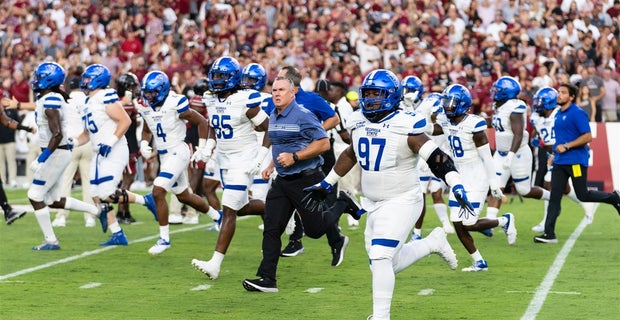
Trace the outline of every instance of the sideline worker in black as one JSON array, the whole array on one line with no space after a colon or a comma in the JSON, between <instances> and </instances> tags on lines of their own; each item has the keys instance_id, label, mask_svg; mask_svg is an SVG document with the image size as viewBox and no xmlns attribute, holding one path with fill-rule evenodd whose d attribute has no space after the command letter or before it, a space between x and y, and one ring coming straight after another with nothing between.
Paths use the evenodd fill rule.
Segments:
<instances>
[{"instance_id":1,"label":"sideline worker in black","mask_svg":"<svg viewBox=\"0 0 620 320\"><path fill-rule=\"evenodd\" d=\"M273 101L276 107L270 114L269 137L272 143L272 155L274 160L269 168L261 173L266 180L276 168L278 174L272 183L266 199L265 208L263 240L262 244L263 258L257 272L258 279L247 279L243 281L244 288L249 291L268 292L278 292L276 281L276 272L280 254L281 236L295 209L299 212L305 233L309 238L318 238L325 234L332 249L333 258L338 265L342 262L349 237L341 235L338 229L337 220L344 211L358 211L347 197L339 199L331 209L323 213L321 208L307 209L302 202L304 195L303 189L321 182L324 177L321 167L323 160L320 155L330 148L327 134L314 114L297 104L295 100L295 87L292 81L284 77L277 77L273 85Z\"/></svg>"}]
</instances>

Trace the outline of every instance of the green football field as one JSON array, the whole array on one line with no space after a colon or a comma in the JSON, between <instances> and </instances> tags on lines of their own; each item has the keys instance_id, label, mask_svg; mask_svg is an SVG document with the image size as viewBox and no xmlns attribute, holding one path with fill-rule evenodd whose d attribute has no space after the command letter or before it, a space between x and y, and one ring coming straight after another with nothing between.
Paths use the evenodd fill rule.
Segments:
<instances>
[{"instance_id":1,"label":"green football field","mask_svg":"<svg viewBox=\"0 0 620 320\"><path fill-rule=\"evenodd\" d=\"M100 247L99 243L109 238L99 227L84 228L82 213L72 213L65 228L55 228L63 250L50 252L34 252L30 248L41 243L43 237L32 212L10 226L0 225L0 319L354 319L365 319L372 311L371 276L363 240L364 217L358 229L349 229L344 216L341 222L343 233L351 238L344 262L338 267L331 267L331 254L325 238L304 240L305 254L280 260L278 272L279 293L249 293L241 285L243 278L253 278L261 258L262 233L256 228L262 221L257 217L239 218L234 239L224 261L219 279L212 281L191 267L192 258L210 260L218 233L204 230L212 224L206 216L201 216L201 225L171 225L172 248L158 256L150 256L146 251L158 238L158 226L149 211L137 205L131 211L139 222L123 227L130 241L128 247ZM471 259L454 234L448 237L460 260L457 271L450 270L438 255L431 255L398 274L392 306L392 319L620 319L620 217L610 205L600 205L592 225L585 225L581 208L565 197L564 210L558 221L557 234L560 244L534 244L530 228L541 219L542 201L516 199L503 206L501 212L515 213L518 236L516 244L510 247L501 229L496 229L493 239L474 233L477 246L489 263L489 271L479 273L464 273L459 270L471 264ZM439 223L431 205L422 231L425 236ZM26 190L8 190L12 204L27 204Z\"/></svg>"}]
</instances>

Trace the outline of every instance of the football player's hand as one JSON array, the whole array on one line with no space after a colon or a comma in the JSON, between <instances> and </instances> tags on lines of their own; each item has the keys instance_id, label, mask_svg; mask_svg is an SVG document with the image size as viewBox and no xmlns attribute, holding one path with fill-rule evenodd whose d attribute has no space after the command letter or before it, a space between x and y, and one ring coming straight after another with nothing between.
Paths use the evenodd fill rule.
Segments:
<instances>
[{"instance_id":1,"label":"football player's hand","mask_svg":"<svg viewBox=\"0 0 620 320\"><path fill-rule=\"evenodd\" d=\"M505 158L503 165L503 169L510 169L512 165L513 157L514 159L515 153L511 151L510 151Z\"/></svg>"},{"instance_id":2,"label":"football player's hand","mask_svg":"<svg viewBox=\"0 0 620 320\"><path fill-rule=\"evenodd\" d=\"M140 143L140 152L141 156L145 159L150 159L153 154L153 153L152 149L147 141L143 140Z\"/></svg>"},{"instance_id":3,"label":"football player's hand","mask_svg":"<svg viewBox=\"0 0 620 320\"><path fill-rule=\"evenodd\" d=\"M30 169L34 172L36 172L49 157L52 153L48 148L44 148L38 158L31 162L30 167Z\"/></svg>"},{"instance_id":4,"label":"football player's hand","mask_svg":"<svg viewBox=\"0 0 620 320\"><path fill-rule=\"evenodd\" d=\"M210 158L209 161L206 162L205 167L205 173L210 175L214 173L216 169L216 161L212 158Z\"/></svg>"},{"instance_id":5,"label":"football player's hand","mask_svg":"<svg viewBox=\"0 0 620 320\"><path fill-rule=\"evenodd\" d=\"M503 193L501 189L502 188L491 188L490 191L491 191L491 195L494 199L501 200L503 197Z\"/></svg>"},{"instance_id":6,"label":"football player's hand","mask_svg":"<svg viewBox=\"0 0 620 320\"><path fill-rule=\"evenodd\" d=\"M99 149L98 151L99 155L104 156L102 157L107 157L111 151L112 147L112 146L106 144L100 143L98 145Z\"/></svg>"},{"instance_id":7,"label":"football player's hand","mask_svg":"<svg viewBox=\"0 0 620 320\"><path fill-rule=\"evenodd\" d=\"M194 153L191 158L192 163L193 162L197 162L202 161L206 163L208 163L211 157L212 153L213 152L209 150L205 147L197 147Z\"/></svg>"},{"instance_id":8,"label":"football player's hand","mask_svg":"<svg viewBox=\"0 0 620 320\"><path fill-rule=\"evenodd\" d=\"M473 212L474 209L472 205L468 200L466 192L462 184L458 184L454 186L453 185L452 191L455 197L461 208L468 210Z\"/></svg>"},{"instance_id":9,"label":"football player's hand","mask_svg":"<svg viewBox=\"0 0 620 320\"><path fill-rule=\"evenodd\" d=\"M323 179L321 182L311 186L303 189L305 195L302 199L302 204L309 210L313 212L320 211L324 211L327 207L325 200L328 194L334 191L334 186Z\"/></svg>"}]
</instances>

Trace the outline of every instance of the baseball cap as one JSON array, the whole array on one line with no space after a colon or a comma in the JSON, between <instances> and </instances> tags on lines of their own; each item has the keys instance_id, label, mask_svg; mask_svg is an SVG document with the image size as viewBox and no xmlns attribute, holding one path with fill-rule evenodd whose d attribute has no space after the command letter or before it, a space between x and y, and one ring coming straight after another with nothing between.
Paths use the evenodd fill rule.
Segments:
<instances>
[{"instance_id":1,"label":"baseball cap","mask_svg":"<svg viewBox=\"0 0 620 320\"><path fill-rule=\"evenodd\" d=\"M315 86L315 92L325 92L330 90L330 84L327 80L323 79L319 79L321 80L318 80Z\"/></svg>"}]
</instances>

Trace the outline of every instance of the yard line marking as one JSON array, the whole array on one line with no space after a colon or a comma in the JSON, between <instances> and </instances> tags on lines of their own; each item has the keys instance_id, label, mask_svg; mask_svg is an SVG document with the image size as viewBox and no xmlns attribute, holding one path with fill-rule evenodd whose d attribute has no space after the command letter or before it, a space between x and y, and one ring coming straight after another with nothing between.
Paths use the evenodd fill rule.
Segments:
<instances>
[{"instance_id":1,"label":"yard line marking","mask_svg":"<svg viewBox=\"0 0 620 320\"><path fill-rule=\"evenodd\" d=\"M211 288L211 285L206 284L204 285L200 285L190 289L190 291L200 291L207 290Z\"/></svg>"},{"instance_id":2,"label":"yard line marking","mask_svg":"<svg viewBox=\"0 0 620 320\"><path fill-rule=\"evenodd\" d=\"M587 225L587 219L584 217L581 222L570 236L564 245L551 266L542 282L536 290L534 296L531 301L521 320L526 320L535 319L537 315L540 311L551 289L565 262L567 257L574 246L577 240ZM554 244L538 244L541 245L551 246Z\"/></svg>"},{"instance_id":3,"label":"yard line marking","mask_svg":"<svg viewBox=\"0 0 620 320\"><path fill-rule=\"evenodd\" d=\"M435 290L431 288L427 288L429 289L423 289L419 291L418 295L424 296L428 295L432 295L433 294Z\"/></svg>"},{"instance_id":4,"label":"yard line marking","mask_svg":"<svg viewBox=\"0 0 620 320\"><path fill-rule=\"evenodd\" d=\"M96 282L90 282L92 283L88 283L79 287L81 289L89 289L98 287L102 285L102 283Z\"/></svg>"},{"instance_id":5,"label":"yard line marking","mask_svg":"<svg viewBox=\"0 0 620 320\"><path fill-rule=\"evenodd\" d=\"M37 266L21 270L8 274L0 276L0 282L8 279L40 270L60 264L70 262L86 257L104 252L110 250L114 249L118 246L109 246L90 251L87 251L80 254L64 258L59 260L53 261ZM174 234L186 232L213 226L215 223L210 223L206 224L198 225L195 226L172 231L171 230L170 234ZM157 235L150 236L135 240L129 242L129 244L138 243L156 239L160 238L158 233ZM237 220L241 220L249 218L254 216L245 216L241 217L238 217Z\"/></svg>"},{"instance_id":6,"label":"yard line marking","mask_svg":"<svg viewBox=\"0 0 620 320\"><path fill-rule=\"evenodd\" d=\"M557 291L549 291L550 294L554 294L573 295L580 295L581 293L582 292L572 291L567 292ZM527 290L529 291L504 291L507 293L524 293L531 294L537 292L535 291Z\"/></svg>"},{"instance_id":7,"label":"yard line marking","mask_svg":"<svg viewBox=\"0 0 620 320\"><path fill-rule=\"evenodd\" d=\"M324 289L322 288L309 288L303 292L312 293L318 293L322 291Z\"/></svg>"}]
</instances>

